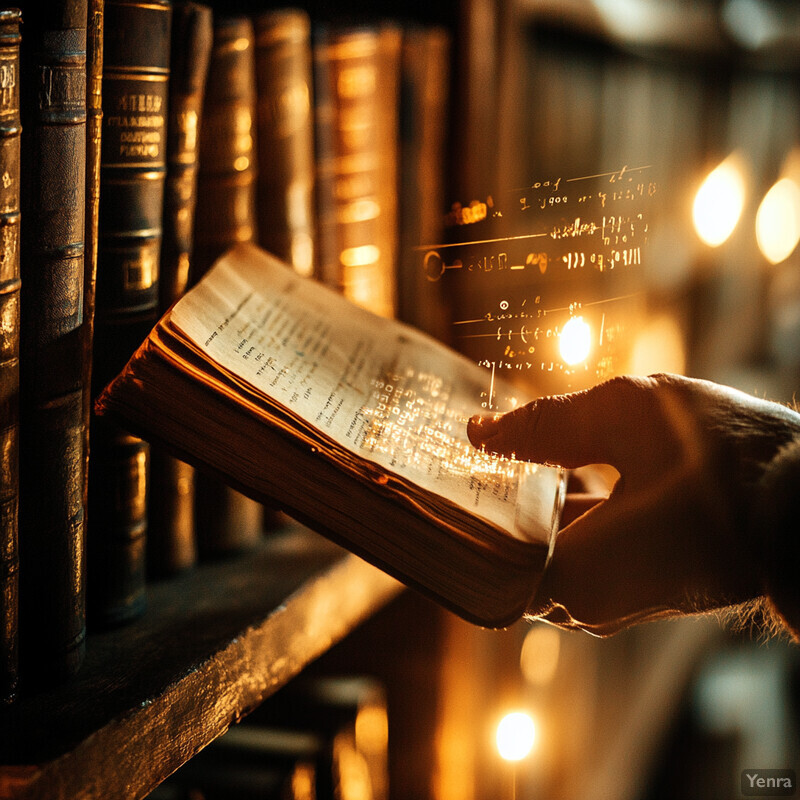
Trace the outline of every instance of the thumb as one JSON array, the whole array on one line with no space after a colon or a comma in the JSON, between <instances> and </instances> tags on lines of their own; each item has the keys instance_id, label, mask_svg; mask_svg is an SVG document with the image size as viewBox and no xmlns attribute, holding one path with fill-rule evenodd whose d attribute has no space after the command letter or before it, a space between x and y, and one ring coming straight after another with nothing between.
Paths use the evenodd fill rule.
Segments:
<instances>
[{"instance_id":1,"label":"thumb","mask_svg":"<svg viewBox=\"0 0 800 800\"><path fill-rule=\"evenodd\" d=\"M599 463L611 464L621 471L630 460L629 454L633 453L632 443L650 440L661 417L653 407L652 389L655 382L650 378L625 377L615 378L584 391L541 398L501 416L493 417L474 417L468 422L467 433L473 445L491 452L528 461L555 463L568 468Z\"/></svg>"}]
</instances>

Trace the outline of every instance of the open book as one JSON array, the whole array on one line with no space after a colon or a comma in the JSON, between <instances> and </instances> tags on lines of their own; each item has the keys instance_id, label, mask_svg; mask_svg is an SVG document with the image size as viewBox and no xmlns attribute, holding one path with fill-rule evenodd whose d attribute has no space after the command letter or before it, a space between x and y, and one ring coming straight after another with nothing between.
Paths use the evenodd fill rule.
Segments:
<instances>
[{"instance_id":1,"label":"open book","mask_svg":"<svg viewBox=\"0 0 800 800\"><path fill-rule=\"evenodd\" d=\"M481 392L488 388L488 372L409 326L371 314L322 285L304 278L253 245L239 245L221 258L201 282L172 307L97 402L98 413L116 413L135 434L167 444L179 457L219 476L250 497L281 506L292 516L472 621L492 628L507 625L522 615L548 560L558 523L565 479L561 469L494 457L473 448L465 435L468 416L481 410ZM515 405L514 390L494 384L493 394Z\"/></svg>"}]
</instances>

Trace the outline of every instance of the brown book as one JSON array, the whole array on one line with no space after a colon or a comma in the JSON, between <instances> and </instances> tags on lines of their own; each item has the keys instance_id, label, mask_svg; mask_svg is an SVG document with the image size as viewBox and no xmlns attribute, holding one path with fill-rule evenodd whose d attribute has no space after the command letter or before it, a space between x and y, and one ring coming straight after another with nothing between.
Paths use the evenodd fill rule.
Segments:
<instances>
[{"instance_id":1,"label":"brown book","mask_svg":"<svg viewBox=\"0 0 800 800\"><path fill-rule=\"evenodd\" d=\"M489 626L505 626L523 614L548 559L557 526L563 488L563 470L494 457L473 448L466 437L466 420L480 408L480 395L488 381L488 372L413 328L368 312L317 282L305 279L254 245L239 245L220 259L212 270L164 316L123 372L100 397L98 412L117 414L141 434L165 442L184 458L224 478L254 497L280 503L290 514L472 621ZM494 385L506 408L523 401L509 385Z\"/></svg>"},{"instance_id":2,"label":"brown book","mask_svg":"<svg viewBox=\"0 0 800 800\"><path fill-rule=\"evenodd\" d=\"M326 284L339 290L352 301L383 316L394 316L396 309L398 118L399 69L401 36L399 28L387 24L343 29L320 29L315 37L314 54L318 224L319 228L319 276Z\"/></svg>"},{"instance_id":3,"label":"brown book","mask_svg":"<svg viewBox=\"0 0 800 800\"><path fill-rule=\"evenodd\" d=\"M19 478L18 450L19 428L20 262L19 243L20 221L20 119L19 72L20 28L21 15L18 9L0 9L0 173L4 178L0 185L0 329L0 704L14 698L18 682L19 584L18 524Z\"/></svg>"},{"instance_id":4,"label":"brown book","mask_svg":"<svg viewBox=\"0 0 800 800\"><path fill-rule=\"evenodd\" d=\"M315 251L314 166L314 124L312 110L312 84L310 22L307 13L296 9L265 12L256 17L256 50L258 177L257 186L259 242L264 249L290 264L300 274L310 277L314 272Z\"/></svg>"},{"instance_id":5,"label":"brown book","mask_svg":"<svg viewBox=\"0 0 800 800\"><path fill-rule=\"evenodd\" d=\"M432 280L422 267L418 251L420 246L442 242L444 234L444 212L447 207L446 163L449 104L451 36L445 28L416 26L404 29L401 62L399 236L400 240L397 277L398 318L445 342L450 340L452 314L440 280Z\"/></svg>"},{"instance_id":6,"label":"brown book","mask_svg":"<svg viewBox=\"0 0 800 800\"><path fill-rule=\"evenodd\" d=\"M25 289L21 296L20 515L20 653L26 680L46 684L77 672L85 651L85 520L84 497L85 445L83 311L86 129L86 0L62 0L44 5L25 20L25 42L22 51L22 104L23 212L21 269Z\"/></svg>"},{"instance_id":7,"label":"brown book","mask_svg":"<svg viewBox=\"0 0 800 800\"><path fill-rule=\"evenodd\" d=\"M210 59L201 129L195 237L195 256L192 268L194 280L203 275L218 256L234 243L256 241L255 104L256 100L253 23L247 16L215 18L213 46ZM197 475L195 511L197 545L200 557L214 557L250 547L261 538L264 525L264 511L262 506L224 484L203 475Z\"/></svg>"},{"instance_id":8,"label":"brown book","mask_svg":"<svg viewBox=\"0 0 800 800\"><path fill-rule=\"evenodd\" d=\"M213 33L211 8L188 0L176 3L173 10L170 79L167 132L167 170L165 190L159 302L162 313L185 292L189 281L196 197L199 122ZM151 450L148 540L148 573L154 576L170 575L191 567L196 561L194 526L194 469L158 448Z\"/></svg>"},{"instance_id":9,"label":"brown book","mask_svg":"<svg viewBox=\"0 0 800 800\"><path fill-rule=\"evenodd\" d=\"M166 171L166 119L170 42L171 4L165 0L106 0L104 21L103 116L100 180L101 193L93 357L93 386L98 387L123 365L144 333L158 316L159 263L162 231L163 190ZM92 420L89 489L90 527L88 541L89 599L90 623L100 627L126 622L142 613L145 606L145 550L149 445L115 425L102 420Z\"/></svg>"}]
</instances>

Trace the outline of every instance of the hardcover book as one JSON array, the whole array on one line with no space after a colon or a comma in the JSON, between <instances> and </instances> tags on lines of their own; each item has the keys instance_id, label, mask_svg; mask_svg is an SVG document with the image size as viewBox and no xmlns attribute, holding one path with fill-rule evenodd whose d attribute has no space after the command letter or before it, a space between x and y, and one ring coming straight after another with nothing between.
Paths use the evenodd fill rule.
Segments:
<instances>
[{"instance_id":1,"label":"hardcover book","mask_svg":"<svg viewBox=\"0 0 800 800\"><path fill-rule=\"evenodd\" d=\"M93 366L93 387L102 387L126 362L137 343L158 318L159 275L163 200L166 169L166 118L170 55L171 4L166 0L106 0L104 10L103 71L102 84L103 102L98 249ZM90 622L100 628L126 622L143 613L145 606L145 564L149 445L117 426L93 418L91 429L91 459L89 480L88 599Z\"/></svg>"},{"instance_id":2,"label":"hardcover book","mask_svg":"<svg viewBox=\"0 0 800 800\"><path fill-rule=\"evenodd\" d=\"M324 283L341 291L349 300L389 318L396 314L396 275L398 215L398 124L401 29L391 23L350 28L324 27L316 30L313 50L314 66L315 143L317 158L318 258L317 275Z\"/></svg>"},{"instance_id":3,"label":"hardcover book","mask_svg":"<svg viewBox=\"0 0 800 800\"><path fill-rule=\"evenodd\" d=\"M362 309L328 288L303 277L252 244L240 244L221 257L210 272L163 317L122 372L98 398L97 412L118 416L138 434L166 443L176 454L260 500L276 503L300 520L471 621L494 628L510 624L524 612L548 560L560 514L564 478L562 469L494 457L473 448L466 437L466 419L480 409L480 394L487 381L486 371L416 329ZM502 387L508 408L523 400L509 387Z\"/></svg>"},{"instance_id":4,"label":"hardcover book","mask_svg":"<svg viewBox=\"0 0 800 800\"><path fill-rule=\"evenodd\" d=\"M255 132L256 85L253 22L247 15L214 18L213 43L208 71L200 135L194 259L192 263L192 279L196 280L205 273L217 257L235 243L256 241L257 233L256 205ZM252 547L260 540L265 524L264 508L257 503L206 475L196 475L195 498L195 528L199 558L213 558Z\"/></svg>"},{"instance_id":5,"label":"hardcover book","mask_svg":"<svg viewBox=\"0 0 800 800\"><path fill-rule=\"evenodd\" d=\"M20 73L30 79L20 81L22 121L22 183L21 272L25 290L21 291L20 436L20 651L27 685L33 676L44 685L76 673L85 654L84 505L86 374L84 341L85 319L83 306L86 136L86 68L87 0L61 0L43 6L25 20Z\"/></svg>"},{"instance_id":6,"label":"hardcover book","mask_svg":"<svg viewBox=\"0 0 800 800\"><path fill-rule=\"evenodd\" d=\"M159 305L162 314L188 287L192 257L197 177L199 123L213 35L212 11L210 7L186 0L173 6L167 133L167 156L160 271ZM149 575L164 576L177 573L194 565L196 558L194 519L194 472L191 467L154 447L151 452L147 558Z\"/></svg>"},{"instance_id":7,"label":"hardcover book","mask_svg":"<svg viewBox=\"0 0 800 800\"><path fill-rule=\"evenodd\" d=\"M315 239L314 178L315 173L310 23L308 14L298 9L279 9L259 14L255 19L256 41L257 133L258 161L257 201L259 241L263 248L292 265L301 275L313 275L316 252Z\"/></svg>"},{"instance_id":8,"label":"hardcover book","mask_svg":"<svg viewBox=\"0 0 800 800\"><path fill-rule=\"evenodd\" d=\"M0 68L7 77L4 86L0 87L0 172L4 177L0 192L0 345L0 704L13 698L17 688L18 672L19 585L18 524L19 478L18 449L19 423L20 267L19 239L20 219L20 105L18 80L21 15L19 9L2 9L0 13Z\"/></svg>"}]
</instances>

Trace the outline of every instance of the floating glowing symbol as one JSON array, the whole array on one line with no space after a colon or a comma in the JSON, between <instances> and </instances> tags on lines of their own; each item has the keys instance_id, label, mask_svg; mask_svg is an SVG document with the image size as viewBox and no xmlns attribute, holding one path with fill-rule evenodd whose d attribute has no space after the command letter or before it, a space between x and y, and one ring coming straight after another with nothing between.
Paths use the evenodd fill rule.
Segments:
<instances>
[{"instance_id":1,"label":"floating glowing symbol","mask_svg":"<svg viewBox=\"0 0 800 800\"><path fill-rule=\"evenodd\" d=\"M794 180L787 176L777 181L765 195L758 209L756 217L756 237L759 248L766 259L772 264L777 264L785 260L793 251L800 240L800 188Z\"/></svg>"},{"instance_id":2,"label":"floating glowing symbol","mask_svg":"<svg viewBox=\"0 0 800 800\"><path fill-rule=\"evenodd\" d=\"M745 199L745 187L744 166L740 156L734 153L710 172L700 187L695 198L693 208L693 219L696 231L701 240L710 246L715 247L724 243L732 233L741 216Z\"/></svg>"},{"instance_id":3,"label":"floating glowing symbol","mask_svg":"<svg viewBox=\"0 0 800 800\"><path fill-rule=\"evenodd\" d=\"M533 720L528 714L522 712L514 712L506 715L499 723L496 734L496 743L499 754L506 761L518 761L524 759L531 751L536 743L538 731Z\"/></svg>"},{"instance_id":4,"label":"floating glowing symbol","mask_svg":"<svg viewBox=\"0 0 800 800\"><path fill-rule=\"evenodd\" d=\"M585 361L591 351L592 332L590 327L581 316L570 318L561 331L559 339L559 347L561 356L564 362L571 366Z\"/></svg>"}]
</instances>

